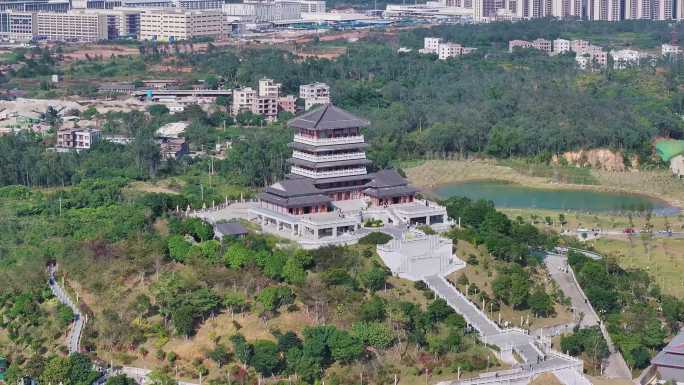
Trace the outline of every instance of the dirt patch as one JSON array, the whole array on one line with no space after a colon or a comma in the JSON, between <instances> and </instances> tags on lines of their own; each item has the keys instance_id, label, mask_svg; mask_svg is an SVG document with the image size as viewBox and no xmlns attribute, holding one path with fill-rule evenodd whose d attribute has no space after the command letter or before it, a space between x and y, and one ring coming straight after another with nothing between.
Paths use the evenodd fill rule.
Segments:
<instances>
[{"instance_id":1,"label":"dirt patch","mask_svg":"<svg viewBox=\"0 0 684 385\"><path fill-rule=\"evenodd\" d=\"M554 374L550 373L544 373L540 375L539 375L533 379L530 385L562 385L562 384Z\"/></svg>"},{"instance_id":2,"label":"dirt patch","mask_svg":"<svg viewBox=\"0 0 684 385\"><path fill-rule=\"evenodd\" d=\"M311 52L297 52L297 56L302 59L314 58L319 59L326 59L333 60L345 54L348 50L344 47L336 47L338 48L323 49L319 51Z\"/></svg>"},{"instance_id":3,"label":"dirt patch","mask_svg":"<svg viewBox=\"0 0 684 385\"><path fill-rule=\"evenodd\" d=\"M592 167L593 169L609 171L618 171L622 172L628 170L624 156L621 152L607 149L592 149L590 150L570 151L553 157L553 162L558 163L562 160L571 165L583 167ZM628 160L630 169L638 167L638 160L635 156Z\"/></svg>"},{"instance_id":4,"label":"dirt patch","mask_svg":"<svg viewBox=\"0 0 684 385\"><path fill-rule=\"evenodd\" d=\"M112 56L139 56L140 54L139 50L135 47L104 45L89 45L87 46L83 46L74 51L64 53L64 58L66 62L69 62L99 57L106 59Z\"/></svg>"}]
</instances>

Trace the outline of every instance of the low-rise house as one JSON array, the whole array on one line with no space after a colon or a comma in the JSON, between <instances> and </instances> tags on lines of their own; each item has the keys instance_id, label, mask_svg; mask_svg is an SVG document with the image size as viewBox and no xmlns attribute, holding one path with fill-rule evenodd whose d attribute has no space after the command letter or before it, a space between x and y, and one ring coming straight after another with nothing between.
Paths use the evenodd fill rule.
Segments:
<instances>
[{"instance_id":1,"label":"low-rise house","mask_svg":"<svg viewBox=\"0 0 684 385\"><path fill-rule=\"evenodd\" d=\"M75 129L59 130L57 133L57 142L56 147L57 151L77 151L88 150L93 145L99 141L101 137L101 131L96 129L92 129Z\"/></svg>"},{"instance_id":2,"label":"low-rise house","mask_svg":"<svg viewBox=\"0 0 684 385\"><path fill-rule=\"evenodd\" d=\"M611 55L613 59L613 69L624 69L633 66L638 66L642 55L639 51L627 49L621 50L615 50L611 51Z\"/></svg>"},{"instance_id":3,"label":"low-rise house","mask_svg":"<svg viewBox=\"0 0 684 385\"><path fill-rule=\"evenodd\" d=\"M161 158L164 160L179 159L185 155L189 155L189 148L187 143L184 138L161 138L159 141Z\"/></svg>"},{"instance_id":4,"label":"low-rise house","mask_svg":"<svg viewBox=\"0 0 684 385\"><path fill-rule=\"evenodd\" d=\"M228 222L226 223L219 223L214 226L214 234L215 238L221 240L225 237L243 238L248 234L248 230L245 227L238 223L232 222Z\"/></svg>"}]
</instances>

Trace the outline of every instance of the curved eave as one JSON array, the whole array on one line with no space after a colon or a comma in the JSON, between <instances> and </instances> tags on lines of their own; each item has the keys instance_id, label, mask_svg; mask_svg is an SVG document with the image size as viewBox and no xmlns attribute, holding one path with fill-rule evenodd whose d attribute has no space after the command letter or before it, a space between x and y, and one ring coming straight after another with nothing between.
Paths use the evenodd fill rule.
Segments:
<instances>
[{"instance_id":1,"label":"curved eave","mask_svg":"<svg viewBox=\"0 0 684 385\"><path fill-rule=\"evenodd\" d=\"M357 159L336 161L320 162L313 162L297 158L291 158L287 160L291 164L311 169L323 169L337 167L364 166L371 163L371 161L367 159Z\"/></svg>"}]
</instances>

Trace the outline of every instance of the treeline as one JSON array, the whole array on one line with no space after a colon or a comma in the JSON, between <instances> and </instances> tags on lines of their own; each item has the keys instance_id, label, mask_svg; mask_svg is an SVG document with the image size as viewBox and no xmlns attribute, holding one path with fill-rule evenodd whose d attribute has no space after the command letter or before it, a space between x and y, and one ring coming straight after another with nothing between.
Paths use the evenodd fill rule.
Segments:
<instances>
[{"instance_id":1,"label":"treeline","mask_svg":"<svg viewBox=\"0 0 684 385\"><path fill-rule=\"evenodd\" d=\"M369 41L349 46L345 54L334 60L308 58L302 61L294 55L279 50L249 49L238 52L230 50L216 50L183 58L183 63L223 78L227 87L254 83L261 77L271 77L283 83L283 92L296 93L300 84L321 81L331 84L334 102L371 120L373 126L366 133L372 145L370 155L382 167L398 159L418 158L438 154L467 154L484 153L499 157L522 156L540 156L545 160L555 153L583 148L607 147L650 158L651 152L650 141L656 136L682 137L684 131L679 114L683 112L681 84L682 64L675 62L659 62L658 72L649 66L622 71L606 70L590 73L579 71L572 55L550 57L540 52L530 51L509 54L502 44L510 39L540 36L547 27L550 32L543 35L550 38L557 34L570 37L581 33L608 38L622 30L649 31L657 36L653 41L661 41L668 28L657 23L652 28L646 23L607 24L557 22L542 20L522 23L496 23L474 26L449 26L403 33L400 40L415 48L422 44L420 39L427 34L441 35L466 44L482 45L479 51L461 58L441 62L432 56L414 53L401 54L382 37L371 37ZM488 42L476 40L485 35Z\"/></svg>"}]
</instances>

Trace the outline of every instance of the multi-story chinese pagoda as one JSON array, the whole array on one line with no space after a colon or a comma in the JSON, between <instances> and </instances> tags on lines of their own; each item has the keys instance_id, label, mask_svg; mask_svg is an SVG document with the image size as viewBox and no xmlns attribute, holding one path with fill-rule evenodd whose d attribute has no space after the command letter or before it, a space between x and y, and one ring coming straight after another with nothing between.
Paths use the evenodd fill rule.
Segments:
<instances>
[{"instance_id":1,"label":"multi-story chinese pagoda","mask_svg":"<svg viewBox=\"0 0 684 385\"><path fill-rule=\"evenodd\" d=\"M385 170L369 174L366 167L372 162L366 158L365 150L367 146L360 130L370 123L330 104L328 104L289 121L288 125L296 130L293 141L289 146L293 149L292 158L288 159L291 164L291 173L287 175L286 179L267 188L260 196L261 201L267 203L267 207L275 211L296 215L332 211L331 202L338 201L369 198L373 205L385 205L412 202L417 190L409 185L406 180L393 170Z\"/></svg>"}]
</instances>

